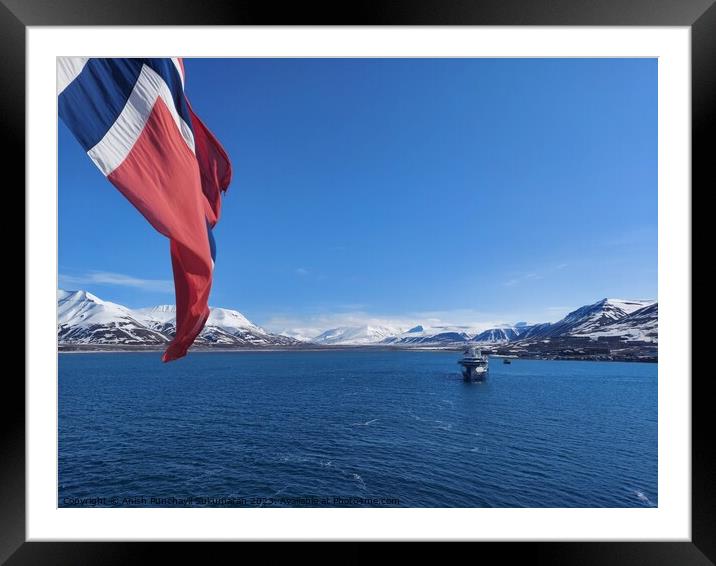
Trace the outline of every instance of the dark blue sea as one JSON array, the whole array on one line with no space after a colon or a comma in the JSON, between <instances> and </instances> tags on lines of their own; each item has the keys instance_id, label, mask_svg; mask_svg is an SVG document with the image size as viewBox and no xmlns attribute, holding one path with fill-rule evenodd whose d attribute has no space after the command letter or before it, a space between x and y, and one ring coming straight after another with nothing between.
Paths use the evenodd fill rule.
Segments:
<instances>
[{"instance_id":1,"label":"dark blue sea","mask_svg":"<svg viewBox=\"0 0 716 566\"><path fill-rule=\"evenodd\" d=\"M60 354L59 359L59 506L232 506L511 507L638 507L657 506L657 365L637 363L515 360L510 366L493 357L486 383L463 383L455 352L349 350L308 352L194 352L180 361L162 365L159 353Z\"/></svg>"}]
</instances>

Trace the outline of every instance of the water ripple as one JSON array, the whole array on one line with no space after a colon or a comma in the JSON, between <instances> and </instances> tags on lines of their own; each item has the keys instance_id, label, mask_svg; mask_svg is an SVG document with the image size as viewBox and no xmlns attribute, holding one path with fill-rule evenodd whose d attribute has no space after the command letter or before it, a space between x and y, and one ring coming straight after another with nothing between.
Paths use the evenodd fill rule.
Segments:
<instances>
[{"instance_id":1,"label":"water ripple","mask_svg":"<svg viewBox=\"0 0 716 566\"><path fill-rule=\"evenodd\" d=\"M487 381L476 388L463 383L455 368L454 352L342 352L277 352L192 354L177 364L158 364L155 354L60 355L59 408L59 506L68 498L109 497L212 497L257 498L254 506L290 505L293 497L386 497L398 499L401 507L657 507L657 365L641 364L530 361L494 365Z\"/></svg>"}]
</instances>

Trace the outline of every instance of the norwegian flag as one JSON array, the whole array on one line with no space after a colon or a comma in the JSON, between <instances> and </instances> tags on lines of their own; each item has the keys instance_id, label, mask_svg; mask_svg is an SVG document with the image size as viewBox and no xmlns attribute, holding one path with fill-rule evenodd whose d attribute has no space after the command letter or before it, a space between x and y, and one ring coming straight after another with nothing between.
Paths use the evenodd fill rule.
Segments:
<instances>
[{"instance_id":1,"label":"norwegian flag","mask_svg":"<svg viewBox=\"0 0 716 566\"><path fill-rule=\"evenodd\" d=\"M180 58L138 59L58 58L57 84L59 115L103 174L139 211L157 231L169 238L177 307L176 335L161 358L164 362L183 357L203 327L209 315L208 299L211 288L215 257L215 247L212 230L220 215L222 193L228 188L232 173L231 164L225 151L213 135L193 112L184 93L184 67Z\"/></svg>"}]
</instances>

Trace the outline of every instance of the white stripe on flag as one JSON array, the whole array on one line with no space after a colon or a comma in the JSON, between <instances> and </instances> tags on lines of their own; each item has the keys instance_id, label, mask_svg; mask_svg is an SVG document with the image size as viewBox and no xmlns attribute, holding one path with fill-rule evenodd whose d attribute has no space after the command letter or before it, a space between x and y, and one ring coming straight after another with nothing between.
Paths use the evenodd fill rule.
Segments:
<instances>
[{"instance_id":1,"label":"white stripe on flag","mask_svg":"<svg viewBox=\"0 0 716 566\"><path fill-rule=\"evenodd\" d=\"M176 68L181 80L182 86L184 89L184 75L183 70L178 58L171 58L172 61Z\"/></svg>"},{"instance_id":2,"label":"white stripe on flag","mask_svg":"<svg viewBox=\"0 0 716 566\"><path fill-rule=\"evenodd\" d=\"M178 114L172 96L166 83L163 78L150 68L144 65L132 92L122 112L103 138L87 153L101 171L107 176L119 166L126 158L141 134L148 120L157 99L162 98L172 115L177 127L189 148L194 152L194 139L191 129Z\"/></svg>"},{"instance_id":3,"label":"white stripe on flag","mask_svg":"<svg viewBox=\"0 0 716 566\"><path fill-rule=\"evenodd\" d=\"M89 59L85 57L57 57L57 95L59 96L81 72Z\"/></svg>"}]
</instances>

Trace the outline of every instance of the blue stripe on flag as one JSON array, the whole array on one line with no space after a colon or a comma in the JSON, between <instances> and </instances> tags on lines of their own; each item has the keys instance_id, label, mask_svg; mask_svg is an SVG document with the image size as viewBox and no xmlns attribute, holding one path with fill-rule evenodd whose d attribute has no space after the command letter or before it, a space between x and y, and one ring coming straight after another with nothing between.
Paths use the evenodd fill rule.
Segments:
<instances>
[{"instance_id":1,"label":"blue stripe on flag","mask_svg":"<svg viewBox=\"0 0 716 566\"><path fill-rule=\"evenodd\" d=\"M213 235L213 231L207 219L206 222L211 256L214 263L216 260L216 245L215 240Z\"/></svg>"},{"instance_id":2,"label":"blue stripe on flag","mask_svg":"<svg viewBox=\"0 0 716 566\"><path fill-rule=\"evenodd\" d=\"M59 115L87 152L102 139L120 115L135 86L143 65L147 65L164 79L171 93L179 115L191 128L191 121L179 74L171 59L156 58L152 59L129 58L125 59L89 59L79 76L60 94L58 101Z\"/></svg>"}]
</instances>

